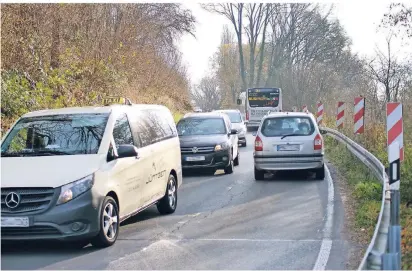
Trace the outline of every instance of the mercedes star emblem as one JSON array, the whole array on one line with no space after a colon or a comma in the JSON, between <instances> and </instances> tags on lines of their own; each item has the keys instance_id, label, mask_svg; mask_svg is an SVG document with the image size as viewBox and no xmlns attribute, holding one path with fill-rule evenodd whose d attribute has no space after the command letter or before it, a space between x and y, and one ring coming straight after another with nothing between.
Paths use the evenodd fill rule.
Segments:
<instances>
[{"instance_id":1,"label":"mercedes star emblem","mask_svg":"<svg viewBox=\"0 0 412 271\"><path fill-rule=\"evenodd\" d=\"M197 147L193 147L192 150L193 153L197 153L198 152L198 148Z\"/></svg>"},{"instance_id":2,"label":"mercedes star emblem","mask_svg":"<svg viewBox=\"0 0 412 271\"><path fill-rule=\"evenodd\" d=\"M6 206L12 209L17 207L19 204L21 199L19 195L18 194L14 192L10 192L5 198L5 202Z\"/></svg>"}]
</instances>

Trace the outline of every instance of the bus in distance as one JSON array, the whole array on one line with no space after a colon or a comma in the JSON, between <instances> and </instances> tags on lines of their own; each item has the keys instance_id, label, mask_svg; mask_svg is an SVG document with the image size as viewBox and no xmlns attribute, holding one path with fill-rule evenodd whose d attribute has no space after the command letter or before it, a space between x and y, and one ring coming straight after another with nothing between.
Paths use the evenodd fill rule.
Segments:
<instances>
[{"instance_id":1,"label":"bus in distance","mask_svg":"<svg viewBox=\"0 0 412 271\"><path fill-rule=\"evenodd\" d=\"M246 90L245 105L245 112L248 130L250 128L258 128L261 120L265 115L271 112L278 112L282 111L282 92L280 88L250 88ZM241 99L240 101L237 103L241 103Z\"/></svg>"}]
</instances>

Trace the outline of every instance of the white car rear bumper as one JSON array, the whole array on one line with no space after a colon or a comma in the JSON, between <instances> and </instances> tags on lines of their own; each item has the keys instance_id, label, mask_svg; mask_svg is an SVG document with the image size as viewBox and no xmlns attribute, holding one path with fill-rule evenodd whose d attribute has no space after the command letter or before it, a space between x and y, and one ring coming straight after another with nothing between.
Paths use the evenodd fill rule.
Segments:
<instances>
[{"instance_id":1,"label":"white car rear bumper","mask_svg":"<svg viewBox=\"0 0 412 271\"><path fill-rule=\"evenodd\" d=\"M289 157L283 156L279 157L273 156L254 156L254 164L257 169L270 171L273 170L300 170L321 168L324 163L324 159L322 154L314 154L316 155L299 156L295 156Z\"/></svg>"}]
</instances>

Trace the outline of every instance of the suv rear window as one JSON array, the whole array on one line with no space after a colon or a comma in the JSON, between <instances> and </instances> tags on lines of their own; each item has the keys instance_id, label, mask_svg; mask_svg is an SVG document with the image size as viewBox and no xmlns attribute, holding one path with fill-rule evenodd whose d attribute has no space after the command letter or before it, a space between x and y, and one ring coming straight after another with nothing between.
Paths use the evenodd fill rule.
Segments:
<instances>
[{"instance_id":1,"label":"suv rear window","mask_svg":"<svg viewBox=\"0 0 412 271\"><path fill-rule=\"evenodd\" d=\"M294 136L307 136L313 134L314 130L315 130L314 125L310 117L276 117L274 118L269 118L265 119L263 123L261 128L261 132L264 136L268 137L285 136L283 135Z\"/></svg>"}]
</instances>

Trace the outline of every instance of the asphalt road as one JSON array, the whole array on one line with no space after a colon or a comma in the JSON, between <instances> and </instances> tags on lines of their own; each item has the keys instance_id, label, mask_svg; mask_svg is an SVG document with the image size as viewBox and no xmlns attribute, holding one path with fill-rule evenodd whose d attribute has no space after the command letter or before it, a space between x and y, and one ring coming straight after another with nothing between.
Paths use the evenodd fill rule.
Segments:
<instances>
[{"instance_id":1,"label":"asphalt road","mask_svg":"<svg viewBox=\"0 0 412 271\"><path fill-rule=\"evenodd\" d=\"M227 175L218 172L215 176L192 176L184 178L184 185L178 192L178 207L174 214L166 216L159 215L155 207L151 208L124 222L121 229L119 238L115 245L109 248L98 250L90 246L77 250L64 249L57 244L39 243L2 246L1 261L2 269L157 269L322 269L346 269L346 264L349 246L342 236L343 213L339 193L334 193L333 183L328 176L322 181L314 180L312 175L302 172L280 172L264 181L255 181L253 175L253 137L248 135L248 147L241 149L240 166L236 167L233 174Z\"/></svg>"}]
</instances>

